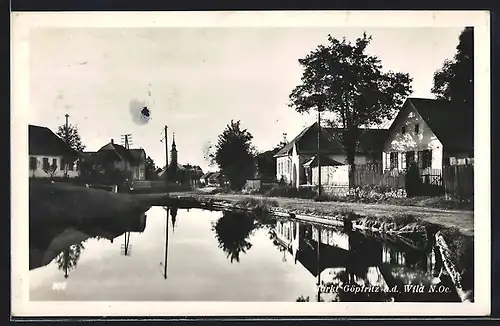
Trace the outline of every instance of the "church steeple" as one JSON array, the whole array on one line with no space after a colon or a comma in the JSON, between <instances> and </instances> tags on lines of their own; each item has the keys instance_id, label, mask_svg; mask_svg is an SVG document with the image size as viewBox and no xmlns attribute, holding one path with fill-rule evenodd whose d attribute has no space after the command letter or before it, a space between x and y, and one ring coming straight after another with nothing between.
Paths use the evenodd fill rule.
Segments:
<instances>
[{"instance_id":1,"label":"church steeple","mask_svg":"<svg viewBox=\"0 0 500 326\"><path fill-rule=\"evenodd\" d=\"M175 138L175 133L173 133L173 136L172 147L171 151L177 151L176 147Z\"/></svg>"},{"instance_id":2,"label":"church steeple","mask_svg":"<svg viewBox=\"0 0 500 326\"><path fill-rule=\"evenodd\" d=\"M178 154L175 141L175 133L173 133L173 139L171 149L171 160L170 165L176 167L177 167L178 161Z\"/></svg>"}]
</instances>

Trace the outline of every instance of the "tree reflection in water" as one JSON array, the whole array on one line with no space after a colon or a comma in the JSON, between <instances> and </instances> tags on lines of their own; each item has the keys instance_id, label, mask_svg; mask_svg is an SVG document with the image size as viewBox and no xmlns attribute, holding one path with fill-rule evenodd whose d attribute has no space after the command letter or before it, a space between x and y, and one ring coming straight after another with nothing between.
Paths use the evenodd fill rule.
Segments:
<instances>
[{"instance_id":1,"label":"tree reflection in water","mask_svg":"<svg viewBox=\"0 0 500 326\"><path fill-rule=\"evenodd\" d=\"M66 249L57 256L55 260L56 260L57 265L60 270L64 271L64 277L67 278L69 277L69 272L75 269L82 252L85 248L83 244L85 242L80 242L82 243L73 245Z\"/></svg>"},{"instance_id":2,"label":"tree reflection in water","mask_svg":"<svg viewBox=\"0 0 500 326\"><path fill-rule=\"evenodd\" d=\"M219 247L224 251L232 264L234 261L239 262L241 253L246 253L252 246L248 239L252 233L257 227L254 217L244 212L224 212L222 217L217 220L212 226L212 230L216 232L216 237L219 243Z\"/></svg>"}]
</instances>

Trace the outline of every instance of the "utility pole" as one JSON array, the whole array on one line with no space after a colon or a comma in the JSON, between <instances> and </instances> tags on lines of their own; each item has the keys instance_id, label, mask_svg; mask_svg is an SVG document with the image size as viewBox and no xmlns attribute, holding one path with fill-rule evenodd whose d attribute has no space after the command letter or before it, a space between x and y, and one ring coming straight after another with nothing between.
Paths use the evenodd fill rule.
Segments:
<instances>
[{"instance_id":1,"label":"utility pole","mask_svg":"<svg viewBox=\"0 0 500 326\"><path fill-rule=\"evenodd\" d=\"M69 141L69 124L68 120L69 118L69 114L66 113L65 116L65 141L68 146L70 146ZM64 161L64 176L67 177L68 177L68 164L67 160L69 160L69 156L66 161L65 163Z\"/></svg>"},{"instance_id":2,"label":"utility pole","mask_svg":"<svg viewBox=\"0 0 500 326\"><path fill-rule=\"evenodd\" d=\"M167 272L168 254L168 232L169 218L170 208L167 208L166 224L165 239L165 244L164 269L164 279L167 279Z\"/></svg>"},{"instance_id":3,"label":"utility pole","mask_svg":"<svg viewBox=\"0 0 500 326\"><path fill-rule=\"evenodd\" d=\"M124 134L122 135L121 136L121 141L124 148L128 150L130 149L131 137L133 135L129 134ZM130 173L130 164L126 159L125 164L125 171L127 175L127 179L131 178Z\"/></svg>"},{"instance_id":4,"label":"utility pole","mask_svg":"<svg viewBox=\"0 0 500 326\"><path fill-rule=\"evenodd\" d=\"M322 193L321 188L322 190L321 175L321 166L320 157L321 149L320 145L321 133L321 111L319 103L318 106L318 113L317 120L318 118L317 124L318 124L317 145L317 154L318 174L318 198L320 201Z\"/></svg>"},{"instance_id":5,"label":"utility pole","mask_svg":"<svg viewBox=\"0 0 500 326\"><path fill-rule=\"evenodd\" d=\"M321 238L321 234L322 230L320 226L318 226L317 229L318 233L317 242L317 277L318 297L318 303L320 300L320 294L321 276L321 265L320 252Z\"/></svg>"}]
</instances>

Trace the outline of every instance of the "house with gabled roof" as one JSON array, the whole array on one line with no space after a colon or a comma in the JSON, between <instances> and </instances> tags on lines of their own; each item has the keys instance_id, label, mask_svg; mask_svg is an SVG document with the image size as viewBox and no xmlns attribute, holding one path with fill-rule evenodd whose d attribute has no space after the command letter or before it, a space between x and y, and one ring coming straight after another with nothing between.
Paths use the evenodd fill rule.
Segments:
<instances>
[{"instance_id":1,"label":"house with gabled roof","mask_svg":"<svg viewBox=\"0 0 500 326\"><path fill-rule=\"evenodd\" d=\"M121 145L114 143L113 138L109 143L103 146L96 152L84 152L83 154L84 160L91 160L105 170L109 168L115 169L119 171L123 171L127 173L130 180L145 180L146 174L146 155L145 150L141 148L137 149L128 149Z\"/></svg>"},{"instance_id":2,"label":"house with gabled roof","mask_svg":"<svg viewBox=\"0 0 500 326\"><path fill-rule=\"evenodd\" d=\"M407 98L389 129L389 134L384 144L383 157L383 170L404 170L414 162L419 168L422 175L433 170L442 170L442 166L473 163L474 151L474 109L464 105L443 100L416 98Z\"/></svg>"},{"instance_id":3,"label":"house with gabled roof","mask_svg":"<svg viewBox=\"0 0 500 326\"><path fill-rule=\"evenodd\" d=\"M46 127L34 125L28 125L29 152L29 174L30 178L42 178L51 177L47 172L51 166L55 168L52 177L62 177L66 176L70 178L78 177L80 173L79 166L78 153L68 145L50 129Z\"/></svg>"},{"instance_id":4,"label":"house with gabled roof","mask_svg":"<svg viewBox=\"0 0 500 326\"><path fill-rule=\"evenodd\" d=\"M314 184L313 177L313 170L317 165L318 128L320 128L320 161L322 166L347 166L347 156L343 146L340 140L343 129L339 128L335 128L319 127L317 122L303 129L293 140L289 142L279 151L275 154L277 169L277 179L282 180L295 187L310 184ZM381 129L363 128L358 141L354 164L382 163L382 155L383 145L388 133L388 129ZM328 179L323 178L322 184Z\"/></svg>"}]
</instances>

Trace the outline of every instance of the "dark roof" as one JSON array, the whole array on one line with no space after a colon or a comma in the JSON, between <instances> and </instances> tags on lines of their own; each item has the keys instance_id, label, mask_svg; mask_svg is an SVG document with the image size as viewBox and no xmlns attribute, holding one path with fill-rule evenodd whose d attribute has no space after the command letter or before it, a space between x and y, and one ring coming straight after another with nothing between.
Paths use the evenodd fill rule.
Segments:
<instances>
[{"instance_id":1,"label":"dark roof","mask_svg":"<svg viewBox=\"0 0 500 326\"><path fill-rule=\"evenodd\" d=\"M77 156L77 152L65 143L62 139L52 132L49 128L40 126L33 125L29 125L28 131L29 145L29 155L52 155L57 156L64 155Z\"/></svg>"},{"instance_id":2,"label":"dark roof","mask_svg":"<svg viewBox=\"0 0 500 326\"><path fill-rule=\"evenodd\" d=\"M282 156L291 154L291 150L293 149L293 145L296 144L298 154L311 153L317 153L317 144L318 124L314 123L303 130L293 139L274 155L274 157ZM323 127L321 130L321 140L322 148L321 152L324 153L329 154L341 152L343 147L337 140L333 139L332 135L327 131Z\"/></svg>"},{"instance_id":3,"label":"dark roof","mask_svg":"<svg viewBox=\"0 0 500 326\"><path fill-rule=\"evenodd\" d=\"M200 179L207 179L214 173L216 172L208 172L206 173L202 176L201 175Z\"/></svg>"},{"instance_id":4,"label":"dark roof","mask_svg":"<svg viewBox=\"0 0 500 326\"><path fill-rule=\"evenodd\" d=\"M344 165L345 163L340 162L336 161L325 155L322 155L320 156L321 160L321 165L324 166L335 166ZM317 155L316 155L311 159L309 160L305 163L302 165L305 166L316 167L318 164Z\"/></svg>"},{"instance_id":5,"label":"dark roof","mask_svg":"<svg viewBox=\"0 0 500 326\"><path fill-rule=\"evenodd\" d=\"M112 160L124 160L130 163L135 164L136 162L135 158L131 151L120 145L110 142L102 147L102 148L98 150L97 154L101 159Z\"/></svg>"},{"instance_id":6,"label":"dark roof","mask_svg":"<svg viewBox=\"0 0 500 326\"><path fill-rule=\"evenodd\" d=\"M362 128L360 128L361 133L359 137L357 147L358 145L357 152L360 153L368 153L380 151L383 151L383 146L389 134L389 129ZM335 139L341 139L343 128L324 128L330 132Z\"/></svg>"},{"instance_id":7,"label":"dark roof","mask_svg":"<svg viewBox=\"0 0 500 326\"><path fill-rule=\"evenodd\" d=\"M223 179L224 177L222 173L220 172L216 172L212 174L211 174L208 179L212 181L216 181L216 180L218 181Z\"/></svg>"},{"instance_id":8,"label":"dark roof","mask_svg":"<svg viewBox=\"0 0 500 326\"><path fill-rule=\"evenodd\" d=\"M473 108L468 107L463 104L457 104L444 100L413 98L408 98L395 120L391 126L390 130L393 130L403 111L406 106L411 104L436 136L441 142L447 151L459 150L470 151L474 151L474 112Z\"/></svg>"},{"instance_id":9,"label":"dark roof","mask_svg":"<svg viewBox=\"0 0 500 326\"><path fill-rule=\"evenodd\" d=\"M143 153L145 158L145 150L141 148L139 149L129 149L129 150L133 157L136 162L140 162L141 160L141 156Z\"/></svg>"},{"instance_id":10,"label":"dark roof","mask_svg":"<svg viewBox=\"0 0 500 326\"><path fill-rule=\"evenodd\" d=\"M317 142L318 124L314 123L305 129L279 151L274 157L289 155L293 147L293 144L297 144L297 148L298 154L306 154L317 153ZM361 128L361 134L358 141L358 146L357 153L369 153L378 151L382 151L384 142L387 138L389 133L389 129L383 129ZM344 153L344 148L340 141L343 129L341 128L321 128L321 153L326 154L333 154Z\"/></svg>"}]
</instances>

